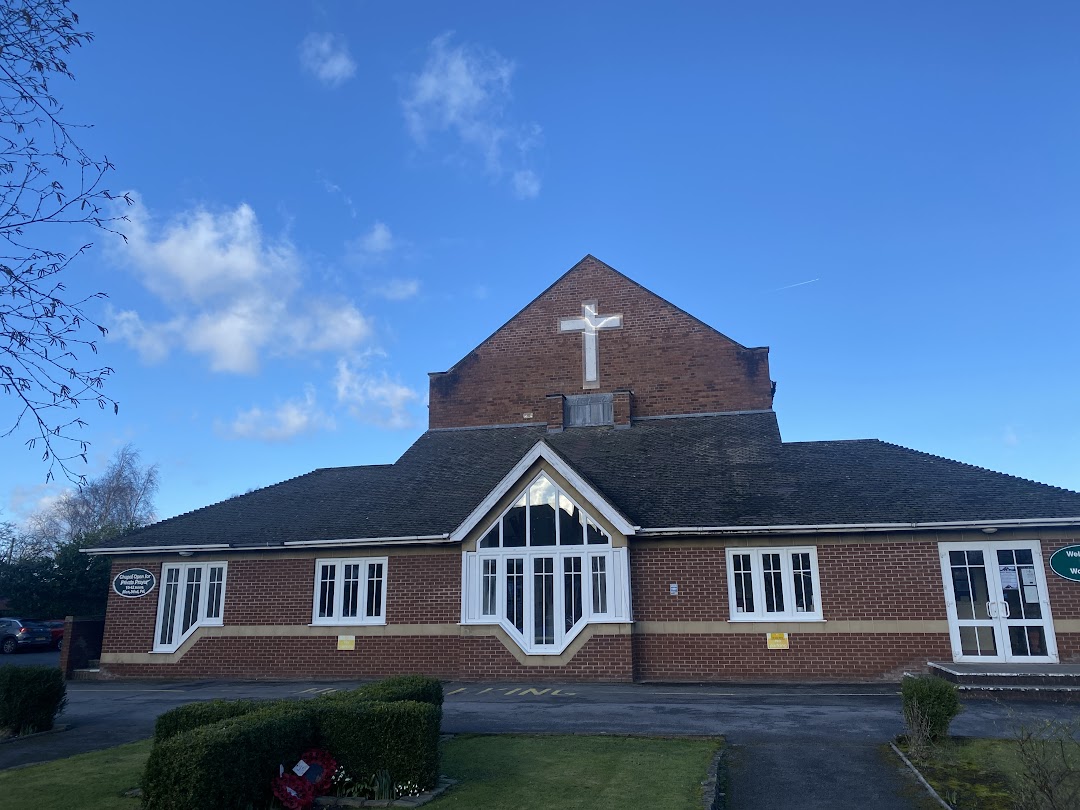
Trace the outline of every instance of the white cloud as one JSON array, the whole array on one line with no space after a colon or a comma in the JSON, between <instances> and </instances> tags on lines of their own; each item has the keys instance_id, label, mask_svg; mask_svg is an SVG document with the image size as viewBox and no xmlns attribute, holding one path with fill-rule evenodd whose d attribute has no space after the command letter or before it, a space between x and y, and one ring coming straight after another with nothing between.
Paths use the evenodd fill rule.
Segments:
<instances>
[{"instance_id":1,"label":"white cloud","mask_svg":"<svg viewBox=\"0 0 1080 810\"><path fill-rule=\"evenodd\" d=\"M350 414L359 420L390 428L409 428L415 422L407 409L410 404L420 400L420 395L414 390L391 379L385 371L375 374L369 374L362 368L341 358L337 365L337 372L334 382L339 404L347 406Z\"/></svg>"},{"instance_id":2,"label":"white cloud","mask_svg":"<svg viewBox=\"0 0 1080 810\"><path fill-rule=\"evenodd\" d=\"M268 411L257 406L239 413L231 424L223 432L230 438L255 439L265 441L285 441L299 435L322 429L332 429L334 425L333 419L327 415L318 407L314 389L306 385L303 399L295 399L287 401Z\"/></svg>"},{"instance_id":3,"label":"white cloud","mask_svg":"<svg viewBox=\"0 0 1080 810\"><path fill-rule=\"evenodd\" d=\"M509 141L519 160L539 142L541 130L537 124L517 125L508 118L507 109L511 100L511 82L516 65L495 51L468 44L455 45L451 43L452 34L447 32L434 39L429 47L428 59L420 73L411 77L402 104L408 131L418 145L425 146L433 133L449 133L468 149L477 151L482 155L487 172L500 177L507 169L506 145ZM539 179L531 172L534 182L529 186L539 193Z\"/></svg>"},{"instance_id":4,"label":"white cloud","mask_svg":"<svg viewBox=\"0 0 1080 810\"><path fill-rule=\"evenodd\" d=\"M346 242L345 246L347 258L358 265L371 265L384 263L401 248L408 247L395 237L388 225L381 221L375 221L370 228L359 236Z\"/></svg>"},{"instance_id":5,"label":"white cloud","mask_svg":"<svg viewBox=\"0 0 1080 810\"><path fill-rule=\"evenodd\" d=\"M539 195L541 184L539 177L531 170L526 169L514 172L512 180L515 195L520 199L529 199L537 197Z\"/></svg>"},{"instance_id":6,"label":"white cloud","mask_svg":"<svg viewBox=\"0 0 1080 810\"><path fill-rule=\"evenodd\" d=\"M384 255L394 248L394 238L388 226L380 221L376 221L370 230L358 240L358 247L364 252L370 255Z\"/></svg>"},{"instance_id":7,"label":"white cloud","mask_svg":"<svg viewBox=\"0 0 1080 810\"><path fill-rule=\"evenodd\" d=\"M147 289L154 294L169 315L156 323L133 309L111 313L112 335L134 347L146 362L160 362L176 347L207 356L212 370L237 373L256 373L265 354L281 355L352 349L371 335L370 322L351 302L320 297L304 289L305 266L297 250L285 239L267 239L253 210L246 203L219 213L198 207L157 228L139 197L135 194L135 203L129 210L128 240L123 256Z\"/></svg>"},{"instance_id":8,"label":"white cloud","mask_svg":"<svg viewBox=\"0 0 1080 810\"><path fill-rule=\"evenodd\" d=\"M320 81L329 86L338 86L353 76L356 71L356 65L349 52L346 40L343 36L329 33L313 33L307 35L299 46L299 54L302 67Z\"/></svg>"},{"instance_id":9,"label":"white cloud","mask_svg":"<svg viewBox=\"0 0 1080 810\"><path fill-rule=\"evenodd\" d=\"M29 524L30 518L36 514L50 509L60 500L70 492L69 488L62 487L53 481L52 483L25 486L19 485L14 487L9 497L9 515L0 514L0 521L10 520L20 527L25 529Z\"/></svg>"},{"instance_id":10,"label":"white cloud","mask_svg":"<svg viewBox=\"0 0 1080 810\"><path fill-rule=\"evenodd\" d=\"M405 300L418 294L420 287L420 282L415 279L389 279L372 285L370 289L373 294L386 299L394 301Z\"/></svg>"}]
</instances>

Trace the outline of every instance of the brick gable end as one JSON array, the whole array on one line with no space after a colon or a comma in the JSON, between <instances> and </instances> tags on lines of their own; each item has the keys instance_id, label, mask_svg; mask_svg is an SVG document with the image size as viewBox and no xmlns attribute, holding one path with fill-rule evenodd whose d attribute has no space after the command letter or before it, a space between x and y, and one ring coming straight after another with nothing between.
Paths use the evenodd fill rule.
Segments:
<instances>
[{"instance_id":1,"label":"brick gable end","mask_svg":"<svg viewBox=\"0 0 1080 810\"><path fill-rule=\"evenodd\" d=\"M745 348L590 256L585 258L449 371L430 374L429 427L439 428L549 421L549 394L583 394L582 334L559 331L559 319L579 317L583 302L597 300L600 315L622 314L622 327L602 331L599 336L599 386L587 393L630 392L632 414L636 417L767 409L772 407L772 385L769 375L767 348Z\"/></svg>"}]
</instances>

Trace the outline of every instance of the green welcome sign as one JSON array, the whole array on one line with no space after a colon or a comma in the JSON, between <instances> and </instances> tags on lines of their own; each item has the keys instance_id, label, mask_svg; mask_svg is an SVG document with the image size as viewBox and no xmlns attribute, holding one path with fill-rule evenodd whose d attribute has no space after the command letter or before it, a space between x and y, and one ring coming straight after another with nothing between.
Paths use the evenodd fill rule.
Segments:
<instances>
[{"instance_id":1,"label":"green welcome sign","mask_svg":"<svg viewBox=\"0 0 1080 810\"><path fill-rule=\"evenodd\" d=\"M1050 557L1050 567L1058 575L1068 580L1080 582L1080 545L1071 545L1058 550Z\"/></svg>"}]
</instances>

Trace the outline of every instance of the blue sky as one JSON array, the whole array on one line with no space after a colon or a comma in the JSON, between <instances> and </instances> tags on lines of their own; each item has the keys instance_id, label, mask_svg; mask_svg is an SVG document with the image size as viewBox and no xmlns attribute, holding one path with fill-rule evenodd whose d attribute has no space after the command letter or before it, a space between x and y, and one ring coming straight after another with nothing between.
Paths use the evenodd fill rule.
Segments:
<instances>
[{"instance_id":1,"label":"blue sky","mask_svg":"<svg viewBox=\"0 0 1080 810\"><path fill-rule=\"evenodd\" d=\"M1080 491L1080 379L1077 374L1080 235L1080 9L1073 3L543 3L85 3L74 6L97 40L70 60L78 81L55 86L71 119L95 124L84 140L118 165L111 186L135 193L126 246L103 239L72 269L71 286L110 294L98 313L111 330L101 354L116 371L107 392L120 401L119 416L90 413L90 476L121 445L130 441L161 470L159 516L166 517L324 466L391 462L425 427L427 372L445 370L588 252L746 345L770 345L778 416L785 440L875 438ZM35 455L8 438L0 471L0 517L19 519L55 493Z\"/></svg>"}]
</instances>

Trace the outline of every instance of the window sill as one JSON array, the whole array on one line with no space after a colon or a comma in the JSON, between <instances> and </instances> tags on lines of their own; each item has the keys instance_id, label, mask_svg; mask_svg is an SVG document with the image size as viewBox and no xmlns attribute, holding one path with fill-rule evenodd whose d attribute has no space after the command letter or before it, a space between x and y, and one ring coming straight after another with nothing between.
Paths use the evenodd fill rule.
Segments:
<instances>
[{"instance_id":1,"label":"window sill","mask_svg":"<svg viewBox=\"0 0 1080 810\"><path fill-rule=\"evenodd\" d=\"M388 625L385 619L381 621L368 621L364 622L352 621L323 621L313 622L308 625L310 627L358 627L381 626Z\"/></svg>"},{"instance_id":2,"label":"window sill","mask_svg":"<svg viewBox=\"0 0 1080 810\"><path fill-rule=\"evenodd\" d=\"M787 624L796 623L814 624L819 623L824 623L828 620L820 617L814 617L779 615L770 615L772 616L737 618L730 618L726 621L730 623L746 623L769 624L783 623Z\"/></svg>"}]
</instances>

